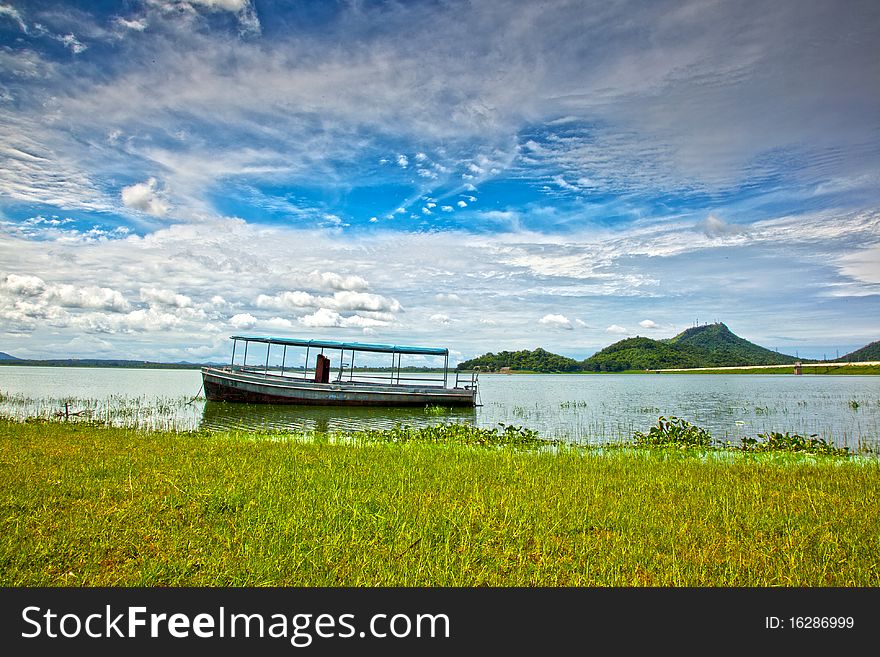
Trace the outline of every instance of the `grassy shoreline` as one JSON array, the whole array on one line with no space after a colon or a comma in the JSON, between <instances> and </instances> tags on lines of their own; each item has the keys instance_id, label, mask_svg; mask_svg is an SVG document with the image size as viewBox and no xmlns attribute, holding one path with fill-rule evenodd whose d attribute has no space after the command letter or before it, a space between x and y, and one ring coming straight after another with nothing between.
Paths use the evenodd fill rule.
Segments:
<instances>
[{"instance_id":1,"label":"grassy shoreline","mask_svg":"<svg viewBox=\"0 0 880 657\"><path fill-rule=\"evenodd\" d=\"M0 586L879 586L880 520L880 464L876 460L779 454L737 454L668 449L557 449L553 453L526 447L413 442L336 443L326 438L303 442L286 435L168 433L51 422L22 423L0 420Z\"/></svg>"}]
</instances>

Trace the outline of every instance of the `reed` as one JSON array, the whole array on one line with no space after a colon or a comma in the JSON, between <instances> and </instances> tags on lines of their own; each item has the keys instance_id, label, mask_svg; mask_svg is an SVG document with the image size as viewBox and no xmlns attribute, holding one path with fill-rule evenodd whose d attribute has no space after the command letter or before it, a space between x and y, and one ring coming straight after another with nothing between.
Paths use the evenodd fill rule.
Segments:
<instances>
[{"instance_id":1,"label":"reed","mask_svg":"<svg viewBox=\"0 0 880 657\"><path fill-rule=\"evenodd\" d=\"M399 429L409 439L391 440L378 434L347 435L346 439L274 432L168 433L76 423L0 421L0 586L879 586L880 464L876 460L795 453L617 447L536 449L518 428L499 427L485 440L468 440L461 429L435 430L433 442Z\"/></svg>"}]
</instances>

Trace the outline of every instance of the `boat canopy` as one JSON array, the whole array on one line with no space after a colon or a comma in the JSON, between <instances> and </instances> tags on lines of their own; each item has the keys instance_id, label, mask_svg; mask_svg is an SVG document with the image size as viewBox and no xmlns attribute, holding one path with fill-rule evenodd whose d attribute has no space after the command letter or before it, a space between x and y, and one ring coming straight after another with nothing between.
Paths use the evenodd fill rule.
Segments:
<instances>
[{"instance_id":1,"label":"boat canopy","mask_svg":"<svg viewBox=\"0 0 880 657\"><path fill-rule=\"evenodd\" d=\"M325 340L309 340L263 336L230 336L234 340L241 340L249 342L257 342L293 346L316 348L341 349L355 351L400 354L416 354L448 356L448 349L442 348L397 345L379 344Z\"/></svg>"}]
</instances>

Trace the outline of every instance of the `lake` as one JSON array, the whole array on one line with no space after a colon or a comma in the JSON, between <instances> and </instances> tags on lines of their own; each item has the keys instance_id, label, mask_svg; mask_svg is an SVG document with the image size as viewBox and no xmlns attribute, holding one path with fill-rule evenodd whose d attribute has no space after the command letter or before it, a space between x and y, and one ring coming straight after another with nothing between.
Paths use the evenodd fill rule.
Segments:
<instances>
[{"instance_id":1,"label":"lake","mask_svg":"<svg viewBox=\"0 0 880 657\"><path fill-rule=\"evenodd\" d=\"M337 431L370 427L387 428L399 423L417 426L448 422L464 422L487 428L502 423L537 429L544 436L583 444L627 440L636 430L646 431L661 415L682 417L710 431L714 438L735 441L769 431L815 434L840 446L880 448L880 376L764 375L613 375L515 375L483 374L480 378L480 407L466 410L345 408L245 405L206 402L201 394L201 376L198 370L1 366L0 371L0 415L22 419L30 417L51 418L67 411L71 419L94 419L118 425L185 431L200 429L272 429Z\"/></svg>"}]
</instances>

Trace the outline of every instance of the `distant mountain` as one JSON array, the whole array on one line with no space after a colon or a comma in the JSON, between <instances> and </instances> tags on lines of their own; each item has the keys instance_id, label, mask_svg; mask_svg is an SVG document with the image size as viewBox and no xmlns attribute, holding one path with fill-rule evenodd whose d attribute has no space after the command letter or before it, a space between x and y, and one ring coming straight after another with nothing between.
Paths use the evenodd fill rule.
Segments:
<instances>
[{"instance_id":1,"label":"distant mountain","mask_svg":"<svg viewBox=\"0 0 880 657\"><path fill-rule=\"evenodd\" d=\"M851 362L874 361L880 360L880 341L875 341L857 350L843 356L835 360L834 362Z\"/></svg>"},{"instance_id":2,"label":"distant mountain","mask_svg":"<svg viewBox=\"0 0 880 657\"><path fill-rule=\"evenodd\" d=\"M82 367L104 367L137 368L182 369L196 369L202 366L196 363L167 363L117 359L46 359L42 360L32 359L22 359L10 357L8 358L0 358L0 365L41 366Z\"/></svg>"},{"instance_id":3,"label":"distant mountain","mask_svg":"<svg viewBox=\"0 0 880 657\"><path fill-rule=\"evenodd\" d=\"M641 370L761 365L782 365L796 363L797 357L778 353L755 344L736 335L722 322L690 328L671 338L658 340L642 337L627 338L610 345L581 362L539 349L532 351L489 353L459 364L458 369L471 369L477 366L486 371L499 371L502 367L542 372L574 372L578 371L611 372L629 370Z\"/></svg>"},{"instance_id":4,"label":"distant mountain","mask_svg":"<svg viewBox=\"0 0 880 657\"><path fill-rule=\"evenodd\" d=\"M18 358L10 355L4 352L0 352L0 361L15 361L22 360Z\"/></svg>"}]
</instances>

